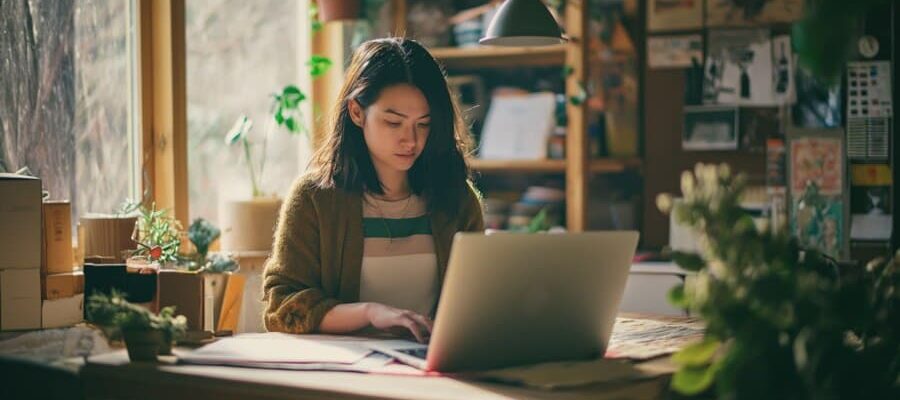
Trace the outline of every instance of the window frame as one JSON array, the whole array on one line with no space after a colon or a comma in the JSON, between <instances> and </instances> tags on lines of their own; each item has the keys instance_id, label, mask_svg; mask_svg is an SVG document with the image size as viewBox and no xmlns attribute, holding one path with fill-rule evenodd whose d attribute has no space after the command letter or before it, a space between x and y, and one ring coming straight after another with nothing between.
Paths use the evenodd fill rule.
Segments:
<instances>
[{"instance_id":1,"label":"window frame","mask_svg":"<svg viewBox=\"0 0 900 400\"><path fill-rule=\"evenodd\" d=\"M184 227L189 226L188 150L186 76L185 0L137 0L138 85L140 130L140 190L144 202L155 203L157 207L172 210L174 216ZM306 126L312 127L312 143L315 150L328 126L326 119L313 113L330 110L342 79L343 68L332 68L323 76L314 82L307 74L301 74L300 85L311 100L304 111ZM327 24L319 34L312 34L308 11L313 0L299 0L301 13L297 16L301 34L300 58L303 64L315 53L331 58L335 66L343 66L346 55L340 45L344 43L344 33L341 24Z\"/></svg>"}]
</instances>

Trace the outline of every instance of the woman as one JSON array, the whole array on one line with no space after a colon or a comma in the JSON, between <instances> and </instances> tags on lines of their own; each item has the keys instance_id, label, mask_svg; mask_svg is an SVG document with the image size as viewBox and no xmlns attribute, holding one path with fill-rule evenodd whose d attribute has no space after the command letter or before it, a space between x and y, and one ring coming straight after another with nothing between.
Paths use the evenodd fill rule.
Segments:
<instances>
[{"instance_id":1,"label":"woman","mask_svg":"<svg viewBox=\"0 0 900 400\"><path fill-rule=\"evenodd\" d=\"M432 56L415 41L397 38L371 40L357 49L348 70L329 137L312 159L310 172L295 183L281 210L272 253L264 271L265 323L268 330L295 333L347 333L369 327L412 334L420 343L428 339L454 233L484 230L480 198L468 182L469 171L464 158L468 134L441 70Z\"/></svg>"}]
</instances>

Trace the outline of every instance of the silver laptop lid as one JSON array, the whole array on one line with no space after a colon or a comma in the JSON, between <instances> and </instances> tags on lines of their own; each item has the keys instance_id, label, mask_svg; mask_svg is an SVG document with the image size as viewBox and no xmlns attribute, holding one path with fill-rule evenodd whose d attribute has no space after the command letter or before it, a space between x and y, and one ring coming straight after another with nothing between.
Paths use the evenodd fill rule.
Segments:
<instances>
[{"instance_id":1,"label":"silver laptop lid","mask_svg":"<svg viewBox=\"0 0 900 400\"><path fill-rule=\"evenodd\" d=\"M600 356L608 343L639 236L637 232L628 231L552 234L502 234L458 233L454 240L428 353L427 366L428 370L449 371L492 368L556 360L581 359Z\"/></svg>"}]
</instances>

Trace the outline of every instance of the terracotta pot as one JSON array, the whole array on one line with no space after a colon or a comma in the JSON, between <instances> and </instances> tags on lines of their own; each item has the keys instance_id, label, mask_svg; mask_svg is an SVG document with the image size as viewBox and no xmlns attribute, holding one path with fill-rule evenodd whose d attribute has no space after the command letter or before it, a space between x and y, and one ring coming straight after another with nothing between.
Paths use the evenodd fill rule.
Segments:
<instances>
[{"instance_id":1,"label":"terracotta pot","mask_svg":"<svg viewBox=\"0 0 900 400\"><path fill-rule=\"evenodd\" d=\"M156 361L160 346L163 340L163 332L155 329L147 329L145 330L123 330L123 335L130 360L134 362L139 361Z\"/></svg>"},{"instance_id":2,"label":"terracotta pot","mask_svg":"<svg viewBox=\"0 0 900 400\"><path fill-rule=\"evenodd\" d=\"M274 230L276 225L281 204L281 198L256 198L251 200L225 201L219 205L219 221L222 227L221 250L226 251L269 251L273 242Z\"/></svg>"},{"instance_id":3,"label":"terracotta pot","mask_svg":"<svg viewBox=\"0 0 900 400\"><path fill-rule=\"evenodd\" d=\"M319 10L319 17L322 22L326 22L340 20L356 19L360 18L361 10L361 0L318 0L317 3Z\"/></svg>"}]
</instances>

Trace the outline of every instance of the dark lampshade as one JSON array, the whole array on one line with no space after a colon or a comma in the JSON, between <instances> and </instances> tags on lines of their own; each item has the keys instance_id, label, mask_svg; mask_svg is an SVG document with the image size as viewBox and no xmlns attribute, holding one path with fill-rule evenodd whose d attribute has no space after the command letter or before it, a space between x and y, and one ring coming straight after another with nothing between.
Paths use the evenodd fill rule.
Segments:
<instances>
[{"instance_id":1,"label":"dark lampshade","mask_svg":"<svg viewBox=\"0 0 900 400\"><path fill-rule=\"evenodd\" d=\"M559 44L564 42L559 26L547 8L541 0L506 0L500 7L491 22L484 37L479 42L484 45L509 46L538 46Z\"/></svg>"}]
</instances>

